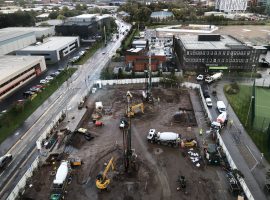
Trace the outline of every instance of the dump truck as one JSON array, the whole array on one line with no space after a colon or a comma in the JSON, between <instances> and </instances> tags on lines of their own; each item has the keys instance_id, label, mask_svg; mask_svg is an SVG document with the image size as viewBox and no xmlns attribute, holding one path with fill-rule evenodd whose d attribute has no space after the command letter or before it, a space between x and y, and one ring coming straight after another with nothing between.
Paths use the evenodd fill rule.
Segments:
<instances>
[{"instance_id":1,"label":"dump truck","mask_svg":"<svg viewBox=\"0 0 270 200\"><path fill-rule=\"evenodd\" d=\"M211 76L207 76L205 79L205 83L206 82L209 84L213 82L222 78L223 74L220 72L218 73L216 73Z\"/></svg>"},{"instance_id":2,"label":"dump truck","mask_svg":"<svg viewBox=\"0 0 270 200\"><path fill-rule=\"evenodd\" d=\"M63 160L60 165L56 173L55 179L53 180L53 184L51 190L50 200L60 200L62 198L67 182L69 170L69 162L64 160Z\"/></svg>"},{"instance_id":3,"label":"dump truck","mask_svg":"<svg viewBox=\"0 0 270 200\"><path fill-rule=\"evenodd\" d=\"M148 134L147 137L148 142L153 143L161 144L169 146L178 146L181 140L181 135L177 133L171 132L158 132L154 129L150 129Z\"/></svg>"}]
</instances>

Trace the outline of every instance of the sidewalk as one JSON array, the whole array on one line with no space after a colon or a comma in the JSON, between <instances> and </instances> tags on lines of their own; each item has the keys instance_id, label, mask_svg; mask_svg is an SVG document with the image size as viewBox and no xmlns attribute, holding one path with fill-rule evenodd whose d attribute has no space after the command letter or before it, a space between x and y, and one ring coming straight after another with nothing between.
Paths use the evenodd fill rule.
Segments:
<instances>
[{"instance_id":1,"label":"sidewalk","mask_svg":"<svg viewBox=\"0 0 270 200\"><path fill-rule=\"evenodd\" d=\"M266 161L261 159L261 153L243 127L243 126L229 104L227 102L227 100L223 92L224 82L219 82L216 88L218 99L222 99L226 105L228 105L227 111L229 118L233 120L234 124L233 126L234 130L242 130L238 134L239 141L238 144L235 140L235 131L232 131L228 126L221 134L222 138L228 149L235 163L239 170L243 173L245 177L244 179L253 196L255 200L261 200L268 199L263 191L263 189L265 182L265 175L266 171L270 166ZM252 157L256 161L253 166L249 165L247 156ZM247 151L241 151L244 147Z\"/></svg>"}]
</instances>

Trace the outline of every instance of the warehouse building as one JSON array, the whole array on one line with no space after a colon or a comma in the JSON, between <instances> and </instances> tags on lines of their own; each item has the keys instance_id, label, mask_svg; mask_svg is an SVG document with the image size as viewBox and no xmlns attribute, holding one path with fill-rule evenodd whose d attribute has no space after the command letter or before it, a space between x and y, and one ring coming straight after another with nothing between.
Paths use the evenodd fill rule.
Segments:
<instances>
[{"instance_id":1,"label":"warehouse building","mask_svg":"<svg viewBox=\"0 0 270 200\"><path fill-rule=\"evenodd\" d=\"M68 18L63 24L55 26L55 30L57 34L57 35L66 36L75 36L73 35L79 36L83 39L89 39L90 37L99 36L103 35L104 30L104 26L106 26L106 28L110 28L111 24L111 22L113 19L110 15L104 14L105 15L91 14L84 14L77 16Z\"/></svg>"},{"instance_id":2,"label":"warehouse building","mask_svg":"<svg viewBox=\"0 0 270 200\"><path fill-rule=\"evenodd\" d=\"M79 37L49 37L51 38L47 38L47 40L40 44L29 46L20 50L19 50L15 53L18 55L23 55L40 56L44 56L45 58L46 63L55 63L61 60L77 49L80 46Z\"/></svg>"},{"instance_id":3,"label":"warehouse building","mask_svg":"<svg viewBox=\"0 0 270 200\"><path fill-rule=\"evenodd\" d=\"M16 31L6 30L0 29L0 55L10 54L11 53L17 50L21 49L30 45L36 42L36 40L35 33L32 31L25 31L19 30L21 31Z\"/></svg>"},{"instance_id":4,"label":"warehouse building","mask_svg":"<svg viewBox=\"0 0 270 200\"><path fill-rule=\"evenodd\" d=\"M54 27L10 27L6 28L0 29L0 31L15 32L25 31L34 32L35 35L37 40L40 40L46 37L55 35Z\"/></svg>"},{"instance_id":5,"label":"warehouse building","mask_svg":"<svg viewBox=\"0 0 270 200\"><path fill-rule=\"evenodd\" d=\"M256 47L249 46L245 44L231 36L227 35L184 35L174 39L174 47L177 63L181 69L186 70L192 70L197 69L201 71L216 70L250 70L257 65L261 52L266 50L264 47Z\"/></svg>"},{"instance_id":6,"label":"warehouse building","mask_svg":"<svg viewBox=\"0 0 270 200\"><path fill-rule=\"evenodd\" d=\"M40 75L46 68L44 57L40 56L18 56L7 55L3 56L0 56L0 99L2 99L35 77Z\"/></svg>"}]
</instances>

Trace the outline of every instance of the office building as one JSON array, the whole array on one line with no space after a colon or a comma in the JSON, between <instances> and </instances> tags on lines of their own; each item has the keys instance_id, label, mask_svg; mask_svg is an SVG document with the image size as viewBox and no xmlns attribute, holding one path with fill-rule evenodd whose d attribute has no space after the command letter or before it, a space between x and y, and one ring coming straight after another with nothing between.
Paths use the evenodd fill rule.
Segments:
<instances>
[{"instance_id":1,"label":"office building","mask_svg":"<svg viewBox=\"0 0 270 200\"><path fill-rule=\"evenodd\" d=\"M35 77L40 75L46 68L44 57L40 56L16 56L7 55L3 56L0 56L0 99L2 99Z\"/></svg>"},{"instance_id":2,"label":"office building","mask_svg":"<svg viewBox=\"0 0 270 200\"><path fill-rule=\"evenodd\" d=\"M248 8L247 7L248 0L216 0L216 3L215 8L220 11L225 12L229 12L244 11Z\"/></svg>"},{"instance_id":3,"label":"office building","mask_svg":"<svg viewBox=\"0 0 270 200\"><path fill-rule=\"evenodd\" d=\"M47 38L43 43L32 45L17 51L16 52L17 55L23 55L40 56L44 56L45 58L46 63L55 63L61 60L72 52L74 51L80 46L79 37L49 37L51 38Z\"/></svg>"},{"instance_id":4,"label":"office building","mask_svg":"<svg viewBox=\"0 0 270 200\"><path fill-rule=\"evenodd\" d=\"M82 15L71 17L66 20L61 24L55 26L55 30L58 35L65 36L81 36L79 37L83 39L87 39L90 37L96 36L100 36L104 34L104 25L106 28L110 28L111 21L113 20L111 16L106 14L102 15L94 14L82 14Z\"/></svg>"},{"instance_id":5,"label":"office building","mask_svg":"<svg viewBox=\"0 0 270 200\"><path fill-rule=\"evenodd\" d=\"M212 69L217 70L250 70L254 67L257 66L260 55L262 51L266 51L264 47L255 47L249 46L245 44L231 36L227 35L184 35L174 39L174 47L177 63L182 70L192 70L207 71Z\"/></svg>"}]
</instances>

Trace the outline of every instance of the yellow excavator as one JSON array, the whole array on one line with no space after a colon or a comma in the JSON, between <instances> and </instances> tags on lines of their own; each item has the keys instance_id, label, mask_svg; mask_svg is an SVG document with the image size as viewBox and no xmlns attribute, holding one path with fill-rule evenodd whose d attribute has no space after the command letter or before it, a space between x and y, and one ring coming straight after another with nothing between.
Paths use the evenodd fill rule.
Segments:
<instances>
[{"instance_id":1,"label":"yellow excavator","mask_svg":"<svg viewBox=\"0 0 270 200\"><path fill-rule=\"evenodd\" d=\"M142 103L141 103L134 105L130 106L130 109L127 113L127 117L133 117L137 112L138 114L139 109L143 114L144 112L144 104Z\"/></svg>"},{"instance_id":2,"label":"yellow excavator","mask_svg":"<svg viewBox=\"0 0 270 200\"><path fill-rule=\"evenodd\" d=\"M107 174L109 170L110 169L114 170L114 166L113 162L114 158L112 157L106 167L104 171L97 175L96 180L96 187L101 190L103 190L107 189L108 185L110 184L110 180L107 176Z\"/></svg>"}]
</instances>

